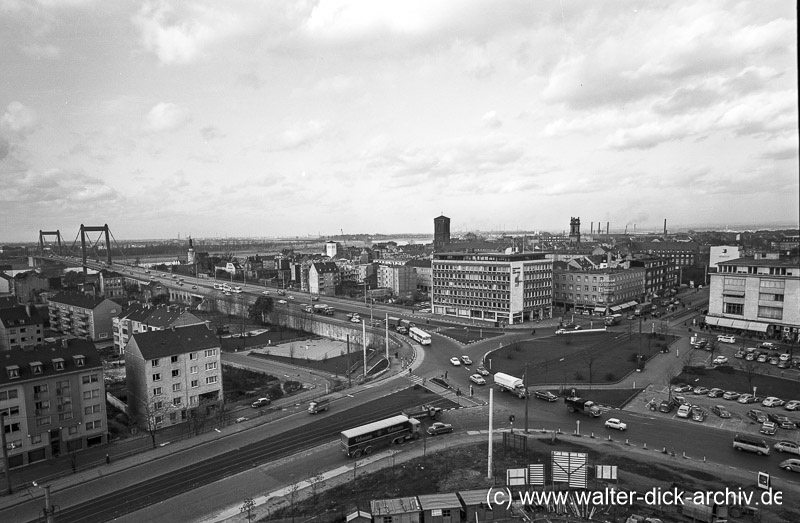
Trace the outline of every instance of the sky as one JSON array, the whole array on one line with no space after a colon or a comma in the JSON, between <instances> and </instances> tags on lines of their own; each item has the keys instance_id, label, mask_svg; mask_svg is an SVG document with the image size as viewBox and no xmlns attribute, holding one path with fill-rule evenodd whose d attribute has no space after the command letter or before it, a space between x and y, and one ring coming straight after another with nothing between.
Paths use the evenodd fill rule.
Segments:
<instances>
[{"instance_id":1,"label":"sky","mask_svg":"<svg viewBox=\"0 0 800 523\"><path fill-rule=\"evenodd\" d=\"M80 225L107 225L116 239L305 236L365 233L432 233L436 215L451 217L451 230L568 230L570 217L580 217L584 234L593 222L610 223L611 231L670 227L759 223L797 224L799 215L797 13L794 3L785 0L747 1L424 0L252 1L0 0L0 241L38 241L38 232L59 230L68 243L78 236Z\"/></svg>"}]
</instances>

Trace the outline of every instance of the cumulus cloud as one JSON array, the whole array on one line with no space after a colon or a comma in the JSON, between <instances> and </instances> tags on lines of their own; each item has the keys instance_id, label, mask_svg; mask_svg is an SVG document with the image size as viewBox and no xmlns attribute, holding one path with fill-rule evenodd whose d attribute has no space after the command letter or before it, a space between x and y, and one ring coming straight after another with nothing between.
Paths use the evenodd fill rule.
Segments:
<instances>
[{"instance_id":1,"label":"cumulus cloud","mask_svg":"<svg viewBox=\"0 0 800 523\"><path fill-rule=\"evenodd\" d=\"M106 205L114 203L120 199L120 195L111 187L107 185L101 180L79 173L62 170L52 170L44 173L28 172L15 179L15 183L10 185L5 191L0 192L0 201L20 205L32 205L36 207L49 208L56 206L73 208L95 203Z\"/></svg>"},{"instance_id":2,"label":"cumulus cloud","mask_svg":"<svg viewBox=\"0 0 800 523\"><path fill-rule=\"evenodd\" d=\"M168 132L176 130L187 124L192 119L188 111L173 103L169 102L162 102L155 105L145 116L145 130L152 132Z\"/></svg>"},{"instance_id":3,"label":"cumulus cloud","mask_svg":"<svg viewBox=\"0 0 800 523\"><path fill-rule=\"evenodd\" d=\"M327 134L329 129L329 125L328 121L310 120L306 122L297 123L286 129L283 132L279 137L276 144L272 149L279 150L288 150L308 146L313 143L324 138Z\"/></svg>"},{"instance_id":4,"label":"cumulus cloud","mask_svg":"<svg viewBox=\"0 0 800 523\"><path fill-rule=\"evenodd\" d=\"M482 119L482 123L485 127L494 128L498 128L502 126L502 122L495 111L489 111L483 115Z\"/></svg>"},{"instance_id":5,"label":"cumulus cloud","mask_svg":"<svg viewBox=\"0 0 800 523\"><path fill-rule=\"evenodd\" d=\"M37 118L35 112L18 101L11 101L0 119L0 129L17 136L24 137L35 129L37 122Z\"/></svg>"}]
</instances>

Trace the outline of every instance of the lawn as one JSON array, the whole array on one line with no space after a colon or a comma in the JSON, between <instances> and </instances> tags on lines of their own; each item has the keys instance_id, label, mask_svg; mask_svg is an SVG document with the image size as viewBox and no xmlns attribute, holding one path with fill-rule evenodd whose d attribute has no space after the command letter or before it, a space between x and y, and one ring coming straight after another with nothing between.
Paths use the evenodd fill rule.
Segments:
<instances>
[{"instance_id":1,"label":"lawn","mask_svg":"<svg viewBox=\"0 0 800 523\"><path fill-rule=\"evenodd\" d=\"M757 387L757 395L761 397L774 396L787 400L800 399L800 381L759 374L751 373L751 380L748 380L748 372L727 367L717 367L713 369L707 369L703 374L691 373L682 373L673 381L697 386L704 386L710 388L718 387L727 391L748 392L752 393L752 387ZM726 369L731 369L730 374Z\"/></svg>"},{"instance_id":2,"label":"lawn","mask_svg":"<svg viewBox=\"0 0 800 523\"><path fill-rule=\"evenodd\" d=\"M615 332L599 333L571 334L524 341L516 341L490 354L485 364L493 372L502 372L516 376L524 376L526 364L529 372L528 385L578 383L607 384L617 382L636 369L638 364L637 355L641 353L643 362L657 354L677 338L670 336L663 338L647 334L622 334Z\"/></svg>"}]
</instances>

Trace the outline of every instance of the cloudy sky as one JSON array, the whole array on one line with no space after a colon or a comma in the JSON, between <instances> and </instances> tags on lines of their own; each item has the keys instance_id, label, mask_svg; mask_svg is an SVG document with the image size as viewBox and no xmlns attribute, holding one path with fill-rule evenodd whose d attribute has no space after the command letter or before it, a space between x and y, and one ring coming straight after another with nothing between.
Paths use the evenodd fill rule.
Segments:
<instances>
[{"instance_id":1,"label":"cloudy sky","mask_svg":"<svg viewBox=\"0 0 800 523\"><path fill-rule=\"evenodd\" d=\"M565 230L571 216L580 216L585 232L592 221L610 222L612 230L636 223L638 229L701 224L798 223L797 15L793 1L742 1L427 0L209 1L0 0L0 241L37 241L39 230L59 230L70 243L81 225L108 225L117 239L226 236L324 235L340 233L432 232L432 219L442 213L452 218L452 230Z\"/></svg>"}]
</instances>

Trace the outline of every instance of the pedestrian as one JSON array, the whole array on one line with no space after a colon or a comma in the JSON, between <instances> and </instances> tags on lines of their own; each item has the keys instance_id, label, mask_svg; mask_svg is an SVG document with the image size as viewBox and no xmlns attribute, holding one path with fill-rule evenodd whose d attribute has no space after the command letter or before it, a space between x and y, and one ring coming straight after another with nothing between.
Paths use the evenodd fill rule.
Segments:
<instances>
[{"instance_id":1,"label":"pedestrian","mask_svg":"<svg viewBox=\"0 0 800 523\"><path fill-rule=\"evenodd\" d=\"M445 371L444 376L446 380L448 376L448 371Z\"/></svg>"},{"instance_id":2,"label":"pedestrian","mask_svg":"<svg viewBox=\"0 0 800 523\"><path fill-rule=\"evenodd\" d=\"M108 453L105 456L106 464L110 464L110 457Z\"/></svg>"}]
</instances>

